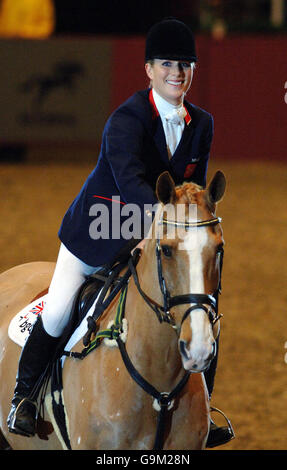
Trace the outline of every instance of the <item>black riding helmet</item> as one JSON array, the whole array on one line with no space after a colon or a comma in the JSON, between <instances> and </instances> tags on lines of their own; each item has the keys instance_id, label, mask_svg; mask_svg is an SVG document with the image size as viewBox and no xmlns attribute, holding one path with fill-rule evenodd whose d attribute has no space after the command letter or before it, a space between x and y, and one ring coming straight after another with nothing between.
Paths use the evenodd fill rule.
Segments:
<instances>
[{"instance_id":1,"label":"black riding helmet","mask_svg":"<svg viewBox=\"0 0 287 470\"><path fill-rule=\"evenodd\" d=\"M168 18L152 26L147 35L146 41L145 58L146 62L150 60L158 58L159 59L182 60L190 62L196 62L197 60L194 37L192 32L189 27L179 20L172 18Z\"/></svg>"}]
</instances>

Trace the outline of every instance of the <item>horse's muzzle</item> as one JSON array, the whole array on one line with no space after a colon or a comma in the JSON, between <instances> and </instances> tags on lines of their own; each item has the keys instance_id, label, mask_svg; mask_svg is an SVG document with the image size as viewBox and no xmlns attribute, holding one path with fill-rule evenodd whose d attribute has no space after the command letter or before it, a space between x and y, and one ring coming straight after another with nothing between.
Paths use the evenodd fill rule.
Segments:
<instances>
[{"instance_id":1,"label":"horse's muzzle","mask_svg":"<svg viewBox=\"0 0 287 470\"><path fill-rule=\"evenodd\" d=\"M184 369L196 373L200 373L205 371L209 367L211 362L216 354L216 342L214 341L210 346L210 348L204 348L199 351L191 352L191 348L187 348L187 343L183 340L179 340L179 348L181 356Z\"/></svg>"}]
</instances>

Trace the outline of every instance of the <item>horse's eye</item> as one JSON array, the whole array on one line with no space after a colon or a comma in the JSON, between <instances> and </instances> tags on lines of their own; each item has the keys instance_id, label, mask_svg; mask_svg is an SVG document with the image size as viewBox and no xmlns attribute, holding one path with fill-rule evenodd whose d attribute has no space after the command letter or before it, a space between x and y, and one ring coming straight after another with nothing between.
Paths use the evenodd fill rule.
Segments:
<instances>
[{"instance_id":1,"label":"horse's eye","mask_svg":"<svg viewBox=\"0 0 287 470\"><path fill-rule=\"evenodd\" d=\"M170 258L172 255L172 248L168 245L162 245L162 251L165 257Z\"/></svg>"}]
</instances>

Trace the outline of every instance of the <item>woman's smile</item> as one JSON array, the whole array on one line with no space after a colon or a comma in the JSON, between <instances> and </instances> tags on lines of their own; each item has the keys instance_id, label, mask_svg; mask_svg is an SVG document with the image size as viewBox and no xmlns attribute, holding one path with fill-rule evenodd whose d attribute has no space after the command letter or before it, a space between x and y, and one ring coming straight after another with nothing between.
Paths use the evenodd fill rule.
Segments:
<instances>
[{"instance_id":1,"label":"woman's smile","mask_svg":"<svg viewBox=\"0 0 287 470\"><path fill-rule=\"evenodd\" d=\"M178 81L171 80L167 80L167 83L173 86L181 86L184 82L184 80Z\"/></svg>"}]
</instances>

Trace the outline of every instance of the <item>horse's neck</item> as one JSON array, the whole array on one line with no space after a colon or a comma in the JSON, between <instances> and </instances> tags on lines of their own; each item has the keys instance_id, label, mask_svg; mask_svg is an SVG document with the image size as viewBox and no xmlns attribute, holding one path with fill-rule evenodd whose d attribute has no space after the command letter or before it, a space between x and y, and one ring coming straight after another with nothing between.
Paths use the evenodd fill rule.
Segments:
<instances>
[{"instance_id":1,"label":"horse's neck","mask_svg":"<svg viewBox=\"0 0 287 470\"><path fill-rule=\"evenodd\" d=\"M160 323L155 313L145 301L140 294L133 280L131 280L128 291L126 306L126 315L128 322L128 336L127 349L135 366L143 376L155 386L171 389L182 373L182 369L180 357L178 350L178 339L175 331L168 323ZM158 283L156 267L152 261L154 257L147 257L149 261L147 266L143 259L139 264L138 269L138 276L140 285L148 297L162 306L162 296Z\"/></svg>"}]
</instances>

